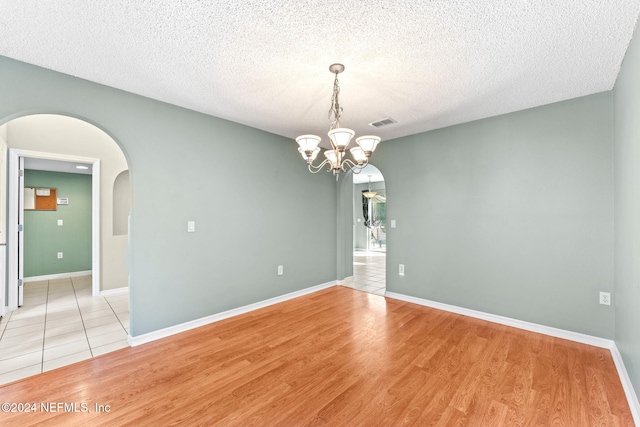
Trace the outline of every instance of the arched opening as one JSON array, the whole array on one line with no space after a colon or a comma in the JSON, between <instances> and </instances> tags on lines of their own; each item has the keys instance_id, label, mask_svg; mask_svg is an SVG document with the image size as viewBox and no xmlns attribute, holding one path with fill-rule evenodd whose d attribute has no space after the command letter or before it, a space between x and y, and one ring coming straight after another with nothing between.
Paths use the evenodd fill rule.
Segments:
<instances>
[{"instance_id":1,"label":"arched opening","mask_svg":"<svg viewBox=\"0 0 640 427\"><path fill-rule=\"evenodd\" d=\"M351 269L346 267L340 284L377 295L384 295L386 288L386 234L387 230L386 217L386 192L384 178L381 172L373 165L369 165L358 174L351 174L340 188L339 199L347 206L346 198L350 198L351 210L341 209L342 214L351 216L345 223L351 224L350 233L346 233L343 237L348 243L342 242L338 244L344 246L350 246L351 253L344 257L343 263L352 263Z\"/></svg>"},{"instance_id":2,"label":"arched opening","mask_svg":"<svg viewBox=\"0 0 640 427\"><path fill-rule=\"evenodd\" d=\"M386 252L386 194L384 178L378 169L374 165L369 165L359 174L354 176L354 216L355 220L354 235L354 250L358 252L365 252L382 253Z\"/></svg>"},{"instance_id":3,"label":"arched opening","mask_svg":"<svg viewBox=\"0 0 640 427\"><path fill-rule=\"evenodd\" d=\"M1 231L7 251L7 280L2 293L8 298L2 305L6 333L2 334L3 348L12 347L10 364L0 362L0 384L32 375L102 354L128 345L129 317L128 267L125 262L128 246L128 231L117 233L114 227L115 184L118 176L130 170L125 155L114 139L99 127L80 119L55 114L37 114L12 119L0 126L0 142L2 150L8 154L2 175L8 170L8 193L0 197L6 204L9 228ZM46 211L24 211L24 186L35 188L53 188L56 192L52 208ZM89 167L90 175L81 178L76 167ZM131 201L130 188L120 183L119 189L130 193L119 198ZM80 262L88 250L92 263ZM22 233L12 233L14 226ZM88 248L86 242L88 237L91 242Z\"/></svg>"}]
</instances>

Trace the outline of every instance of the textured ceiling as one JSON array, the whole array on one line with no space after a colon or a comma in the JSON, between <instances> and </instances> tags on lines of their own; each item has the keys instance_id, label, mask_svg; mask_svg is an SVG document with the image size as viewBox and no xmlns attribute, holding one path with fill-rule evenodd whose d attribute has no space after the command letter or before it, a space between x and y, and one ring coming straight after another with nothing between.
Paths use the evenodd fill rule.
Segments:
<instances>
[{"instance_id":1,"label":"textured ceiling","mask_svg":"<svg viewBox=\"0 0 640 427\"><path fill-rule=\"evenodd\" d=\"M640 12L640 0L397 0L255 1L119 0L99 1L73 0L21 1L0 0L0 54L5 56L293 138L301 133L315 133L326 138L333 75L327 70L330 63L341 62L347 69L340 77L343 126L355 129L357 135L374 133L389 139L612 89ZM399 122L377 130L367 124L388 116Z\"/></svg>"}]
</instances>

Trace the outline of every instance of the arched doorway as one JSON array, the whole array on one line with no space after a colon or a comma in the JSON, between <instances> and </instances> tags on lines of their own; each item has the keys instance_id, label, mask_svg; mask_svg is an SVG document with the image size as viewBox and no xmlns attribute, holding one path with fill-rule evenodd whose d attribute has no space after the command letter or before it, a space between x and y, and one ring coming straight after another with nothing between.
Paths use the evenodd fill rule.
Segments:
<instances>
[{"instance_id":1,"label":"arched doorway","mask_svg":"<svg viewBox=\"0 0 640 427\"><path fill-rule=\"evenodd\" d=\"M125 261L129 236L114 233L113 224L114 183L118 175L129 168L125 155L113 138L99 128L83 120L61 115L39 114L14 119L0 126L1 141L9 153L9 198L8 202L9 230L17 229L18 219L23 210L18 208L20 196L24 196L18 181L32 179L30 185L38 188L62 186L57 193L57 206L47 212L28 211L32 224L24 227L26 233L37 229L40 235L29 239L46 248L36 253L32 249L21 261L19 247L28 248L27 242L21 246L19 233L7 233L8 271L8 311L3 318L6 333L1 337L12 349L7 359L0 356L0 383L52 369L126 346L129 326L128 270ZM82 220L77 212L81 205L91 207L90 232L85 226L83 233L90 233L90 248L79 249L91 252L91 264L71 267L75 271L59 270L59 265L78 253L78 248L70 248L68 244L82 241L75 225ZM60 263L52 271L30 269L20 287L17 271L35 257L50 257L46 250L55 250ZM72 178L73 174L55 168L80 166L93 168L89 183L90 191L72 193L78 186L86 188L86 179ZM40 167L31 167L21 173L19 164L36 159ZM18 309L20 289L25 290L24 306ZM61 236L61 240L47 241L53 234ZM19 346L11 347L11 339L23 342ZM47 179L56 184L46 186ZM130 195L119 199L131 200ZM64 244L66 249L55 248Z\"/></svg>"},{"instance_id":2,"label":"arched doorway","mask_svg":"<svg viewBox=\"0 0 640 427\"><path fill-rule=\"evenodd\" d=\"M342 285L378 295L384 295L386 288L386 193L384 178L381 172L373 165L368 165L361 173L353 175L352 193L353 205L352 213L353 235L352 247L353 255L352 260L353 264L352 275L341 281Z\"/></svg>"}]
</instances>

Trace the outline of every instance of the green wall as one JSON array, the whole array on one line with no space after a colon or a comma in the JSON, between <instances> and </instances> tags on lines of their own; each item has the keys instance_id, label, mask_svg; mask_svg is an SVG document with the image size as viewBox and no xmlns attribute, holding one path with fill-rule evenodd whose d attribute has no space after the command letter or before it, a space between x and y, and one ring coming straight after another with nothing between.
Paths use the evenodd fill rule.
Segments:
<instances>
[{"instance_id":1,"label":"green wall","mask_svg":"<svg viewBox=\"0 0 640 427\"><path fill-rule=\"evenodd\" d=\"M0 56L0 124L19 116L37 113L59 113L83 119L98 126L112 136L124 151L129 165L133 205L131 213L130 251L127 261L130 271L131 336L136 336L334 280L336 276L336 235L334 231L336 220L336 184L332 174L311 175L300 158L294 140L9 59ZM187 223L190 219L196 222L196 233L187 233ZM212 93L204 95L210 103L222 102ZM277 276L277 265L284 265L285 275Z\"/></svg>"},{"instance_id":2,"label":"green wall","mask_svg":"<svg viewBox=\"0 0 640 427\"><path fill-rule=\"evenodd\" d=\"M24 211L24 278L30 277L92 270L92 236L91 232L92 210L92 177L87 175L31 170L25 170L24 180L27 187L40 187L57 188L57 198L63 197L69 199L69 205L58 205L56 211ZM61 260L57 258L57 252L63 252L64 256ZM57 226L58 220L63 220L63 226Z\"/></svg>"},{"instance_id":3,"label":"green wall","mask_svg":"<svg viewBox=\"0 0 640 427\"><path fill-rule=\"evenodd\" d=\"M598 303L599 291L613 292L613 174L611 92L594 95L398 139L381 144L374 163L385 177L387 196L387 220L396 219L397 229L387 228L387 290L399 293L610 339L614 339L614 308ZM398 276L398 264L405 264L405 276Z\"/></svg>"},{"instance_id":4,"label":"green wall","mask_svg":"<svg viewBox=\"0 0 640 427\"><path fill-rule=\"evenodd\" d=\"M615 293L613 301L616 310L615 333L617 345L623 357L627 370L636 390L640 390L640 77L640 48L639 31L637 31L630 44L614 89L614 108L615 174Z\"/></svg>"}]
</instances>

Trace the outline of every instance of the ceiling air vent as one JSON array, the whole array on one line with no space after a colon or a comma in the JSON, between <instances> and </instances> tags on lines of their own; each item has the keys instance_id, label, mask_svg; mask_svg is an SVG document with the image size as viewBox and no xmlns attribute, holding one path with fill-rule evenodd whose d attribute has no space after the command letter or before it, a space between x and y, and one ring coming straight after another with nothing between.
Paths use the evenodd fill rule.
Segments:
<instances>
[{"instance_id":1,"label":"ceiling air vent","mask_svg":"<svg viewBox=\"0 0 640 427\"><path fill-rule=\"evenodd\" d=\"M377 128L395 123L397 123L397 121L391 118L385 118L368 124L370 125Z\"/></svg>"}]
</instances>

